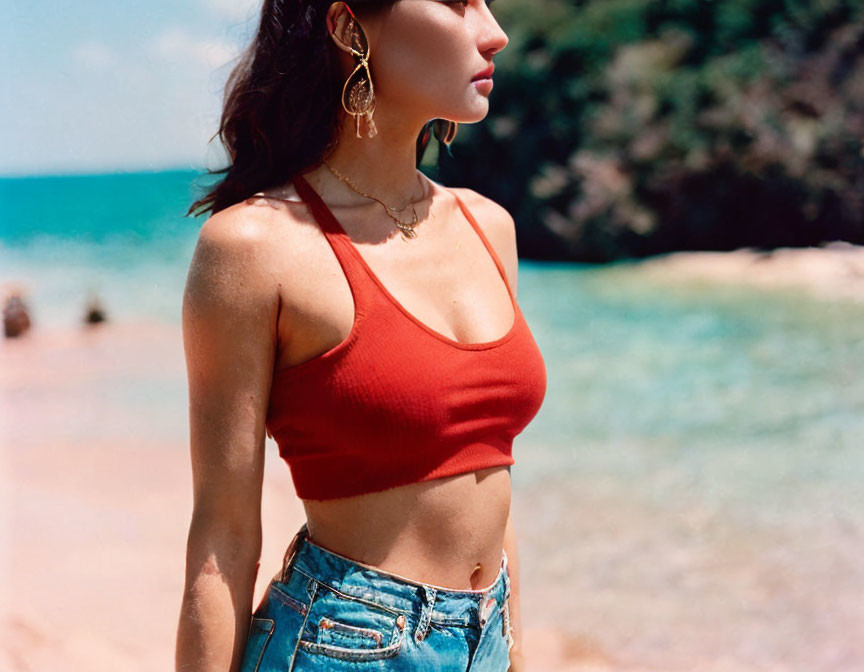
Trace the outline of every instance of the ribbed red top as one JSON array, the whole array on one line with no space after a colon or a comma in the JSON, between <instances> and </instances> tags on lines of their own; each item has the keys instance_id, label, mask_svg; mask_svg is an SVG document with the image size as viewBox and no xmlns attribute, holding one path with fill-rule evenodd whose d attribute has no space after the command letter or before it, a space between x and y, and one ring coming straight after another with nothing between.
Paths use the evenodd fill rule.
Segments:
<instances>
[{"instance_id":1,"label":"ribbed red top","mask_svg":"<svg viewBox=\"0 0 864 672\"><path fill-rule=\"evenodd\" d=\"M327 205L299 173L293 183L322 229L344 271L355 301L355 320L346 340L310 360L274 372L266 424L268 434L277 441L280 456L288 463L298 497L305 499L329 499L379 491L396 486L449 476L492 466L513 464L512 441L538 413L546 393L545 362L507 282L503 265L471 213L453 191L459 206L491 256L508 290L516 319L503 337L484 343L461 343L438 333L414 317L389 292L367 264Z\"/></svg>"}]
</instances>

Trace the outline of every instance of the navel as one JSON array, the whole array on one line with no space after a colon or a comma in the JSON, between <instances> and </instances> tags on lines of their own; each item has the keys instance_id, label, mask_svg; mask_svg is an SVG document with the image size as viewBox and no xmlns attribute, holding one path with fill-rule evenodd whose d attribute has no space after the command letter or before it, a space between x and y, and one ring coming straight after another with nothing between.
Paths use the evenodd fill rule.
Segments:
<instances>
[{"instance_id":1,"label":"navel","mask_svg":"<svg viewBox=\"0 0 864 672\"><path fill-rule=\"evenodd\" d=\"M470 584L474 590L477 586L477 580L479 577L479 573L482 569L481 563L478 562L472 572L470 576Z\"/></svg>"}]
</instances>

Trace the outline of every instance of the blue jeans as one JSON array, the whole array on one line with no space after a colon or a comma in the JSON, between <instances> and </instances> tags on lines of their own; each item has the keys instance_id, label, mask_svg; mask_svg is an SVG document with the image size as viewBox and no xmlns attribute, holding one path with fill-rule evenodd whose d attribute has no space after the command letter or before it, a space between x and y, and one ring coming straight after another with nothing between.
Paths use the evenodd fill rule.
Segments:
<instances>
[{"instance_id":1,"label":"blue jeans","mask_svg":"<svg viewBox=\"0 0 864 672\"><path fill-rule=\"evenodd\" d=\"M509 608L510 584L506 552L502 550L502 560L494 584L480 590L456 590L417 582L341 556L309 541L305 523L294 537L285 554L282 570L272 579L259 606L253 612L240 672L305 672L339 670L410 672L506 672L509 667L509 651L512 646Z\"/></svg>"}]
</instances>

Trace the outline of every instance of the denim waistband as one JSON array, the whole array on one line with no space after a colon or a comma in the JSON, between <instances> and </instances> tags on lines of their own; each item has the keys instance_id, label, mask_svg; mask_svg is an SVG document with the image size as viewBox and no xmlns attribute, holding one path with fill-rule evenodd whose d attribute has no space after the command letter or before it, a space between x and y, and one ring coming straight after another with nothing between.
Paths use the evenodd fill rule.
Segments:
<instances>
[{"instance_id":1,"label":"denim waistband","mask_svg":"<svg viewBox=\"0 0 864 672\"><path fill-rule=\"evenodd\" d=\"M292 570L349 596L369 601L389 609L408 614L426 613L431 621L444 625L483 625L488 615L488 609L495 605L501 606L510 596L510 581L506 551L502 548L502 557L496 577L491 585L475 590L459 590L413 580L346 557L324 548L308 539L308 527L304 523L285 552L282 569L275 578L286 583Z\"/></svg>"}]
</instances>

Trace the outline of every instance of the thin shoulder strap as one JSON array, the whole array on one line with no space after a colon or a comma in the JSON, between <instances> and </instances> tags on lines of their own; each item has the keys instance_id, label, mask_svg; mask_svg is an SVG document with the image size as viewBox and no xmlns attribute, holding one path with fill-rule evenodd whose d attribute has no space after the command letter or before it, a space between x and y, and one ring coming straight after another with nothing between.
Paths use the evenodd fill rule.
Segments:
<instances>
[{"instance_id":1,"label":"thin shoulder strap","mask_svg":"<svg viewBox=\"0 0 864 672\"><path fill-rule=\"evenodd\" d=\"M511 297L515 301L510 283L503 265L497 253L473 215L464 203L452 189L445 187L456 199L462 211L478 235L490 255L498 270L504 282Z\"/></svg>"},{"instance_id":2,"label":"thin shoulder strap","mask_svg":"<svg viewBox=\"0 0 864 672\"><path fill-rule=\"evenodd\" d=\"M355 310L362 311L366 308L362 305L365 300L364 288L367 283L364 281L363 262L343 228L324 201L301 174L297 173L292 180L296 190L303 202L307 204L314 218L321 228L341 266L351 288L355 299Z\"/></svg>"},{"instance_id":3,"label":"thin shoulder strap","mask_svg":"<svg viewBox=\"0 0 864 672\"><path fill-rule=\"evenodd\" d=\"M344 230L324 201L301 174L297 173L292 180L299 196L310 208L314 217L324 231L327 233L335 235L345 235Z\"/></svg>"}]
</instances>

